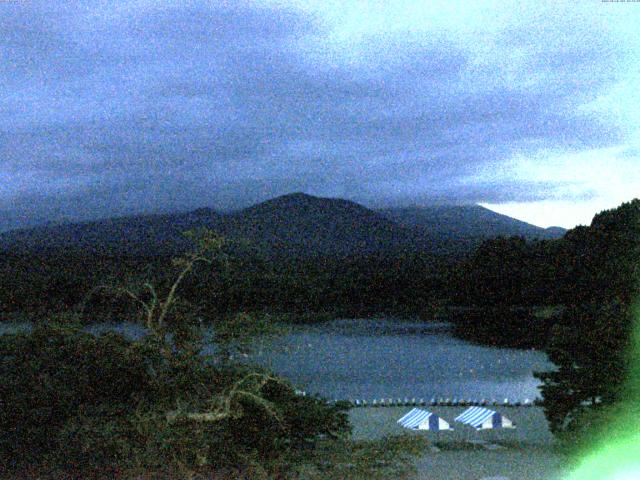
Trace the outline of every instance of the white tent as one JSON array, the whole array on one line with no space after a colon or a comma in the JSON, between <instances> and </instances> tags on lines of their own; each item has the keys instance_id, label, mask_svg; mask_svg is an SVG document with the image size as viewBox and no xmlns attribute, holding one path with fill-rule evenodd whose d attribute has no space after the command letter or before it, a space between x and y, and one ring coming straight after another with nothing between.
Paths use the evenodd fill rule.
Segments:
<instances>
[{"instance_id":1,"label":"white tent","mask_svg":"<svg viewBox=\"0 0 640 480\"><path fill-rule=\"evenodd\" d=\"M455 418L455 421L468 425L478 430L482 430L502 428L516 428L512 421L495 411L483 407L475 406L467 409L462 414Z\"/></svg>"},{"instance_id":2,"label":"white tent","mask_svg":"<svg viewBox=\"0 0 640 480\"><path fill-rule=\"evenodd\" d=\"M405 428L415 430L425 430L436 431L453 430L449 424L449 423L444 420L437 415L428 411L416 408L414 408L396 422Z\"/></svg>"}]
</instances>

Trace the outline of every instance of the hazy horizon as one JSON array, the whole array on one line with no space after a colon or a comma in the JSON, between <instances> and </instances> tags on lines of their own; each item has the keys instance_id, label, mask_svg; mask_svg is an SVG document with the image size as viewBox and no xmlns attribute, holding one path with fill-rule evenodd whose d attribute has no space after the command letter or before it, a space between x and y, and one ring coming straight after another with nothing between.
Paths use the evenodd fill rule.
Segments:
<instances>
[{"instance_id":1,"label":"hazy horizon","mask_svg":"<svg viewBox=\"0 0 640 480\"><path fill-rule=\"evenodd\" d=\"M0 233L26 228L46 227L64 224L81 223L111 219L153 215L176 215L185 214L200 209L209 209L222 214L233 213L263 202L287 195L300 194L318 197L319 198L342 199L334 196L326 197L313 195L303 191L291 191L275 197L271 197L257 202L253 202L224 209L209 205L202 205L197 208L132 212L127 214L95 217L66 218L37 221L27 225L18 226L4 225L0 222ZM551 223L547 224L542 223L538 224L517 216L518 212L512 214L509 208L495 208L491 205L476 203L456 203L451 201L447 202L440 201L417 203L388 204L374 205L349 199L343 199L352 201L372 210L382 210L386 208L423 208L447 206L478 206L529 224L542 228L560 227L568 230L579 225L589 225L593 217L602 210L596 212L584 222L565 226ZM515 205L514 209L520 208L519 204Z\"/></svg>"}]
</instances>

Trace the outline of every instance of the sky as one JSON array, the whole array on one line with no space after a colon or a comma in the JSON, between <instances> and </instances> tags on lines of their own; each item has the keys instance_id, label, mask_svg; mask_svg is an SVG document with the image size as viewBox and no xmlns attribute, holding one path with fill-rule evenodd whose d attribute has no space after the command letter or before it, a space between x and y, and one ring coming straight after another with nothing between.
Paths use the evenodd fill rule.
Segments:
<instances>
[{"instance_id":1,"label":"sky","mask_svg":"<svg viewBox=\"0 0 640 480\"><path fill-rule=\"evenodd\" d=\"M58 2L30 0L0 0L0 230L33 224L155 212L181 211L207 206L222 210L237 208L293 191L351 199L372 207L441 203L478 204L540 226L588 224L595 213L639 196L640 159L640 3L585 0L580 2L546 1L303 0L223 1L107 0Z\"/></svg>"}]
</instances>

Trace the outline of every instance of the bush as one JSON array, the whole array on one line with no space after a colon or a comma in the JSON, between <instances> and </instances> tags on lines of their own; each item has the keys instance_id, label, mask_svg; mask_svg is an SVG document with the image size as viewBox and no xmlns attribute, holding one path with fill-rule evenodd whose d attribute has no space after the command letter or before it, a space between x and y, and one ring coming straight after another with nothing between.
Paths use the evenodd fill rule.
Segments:
<instances>
[{"instance_id":1,"label":"bush","mask_svg":"<svg viewBox=\"0 0 640 480\"><path fill-rule=\"evenodd\" d=\"M116 333L93 335L74 325L43 324L34 327L32 331L0 336L0 470L15 475L33 467L85 476L112 476L110 472L148 472L169 470L173 472L228 471L239 466L267 471L282 468L285 457L324 436L339 436L349 431L344 409L328 405L320 400L297 396L288 383L267 373L236 365L216 366L203 356L175 349L170 354L151 336L133 342Z\"/></svg>"}]
</instances>

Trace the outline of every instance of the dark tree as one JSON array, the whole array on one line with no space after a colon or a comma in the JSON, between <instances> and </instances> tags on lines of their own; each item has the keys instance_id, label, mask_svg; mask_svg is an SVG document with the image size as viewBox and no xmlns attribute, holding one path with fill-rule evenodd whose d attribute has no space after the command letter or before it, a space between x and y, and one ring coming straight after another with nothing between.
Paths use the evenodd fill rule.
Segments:
<instances>
[{"instance_id":1,"label":"dark tree","mask_svg":"<svg viewBox=\"0 0 640 480\"><path fill-rule=\"evenodd\" d=\"M563 241L563 255L566 274L560 294L567 308L555 328L548 349L550 360L557 365L557 370L536 374L542 381L543 405L552 430L561 436L572 438L586 430L597 416L590 414L622 400L625 379L629 372L629 351L633 325L632 305L638 294L638 270L640 263L640 200L635 200L616 209L600 213L594 219L590 227L579 227L569 232Z\"/></svg>"}]
</instances>

